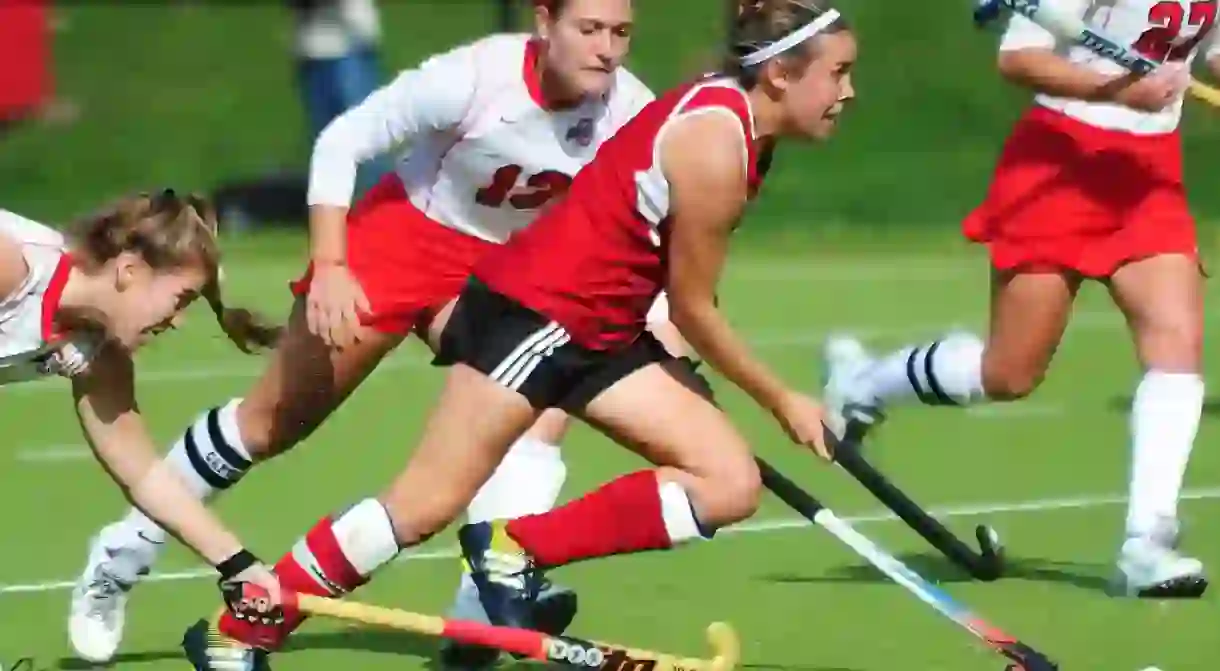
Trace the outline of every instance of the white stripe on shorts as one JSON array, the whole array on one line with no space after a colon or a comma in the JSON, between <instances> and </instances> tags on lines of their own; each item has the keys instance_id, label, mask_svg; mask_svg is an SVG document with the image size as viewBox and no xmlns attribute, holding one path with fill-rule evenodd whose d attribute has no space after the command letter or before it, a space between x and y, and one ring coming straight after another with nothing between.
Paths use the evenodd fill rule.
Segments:
<instances>
[{"instance_id":1,"label":"white stripe on shorts","mask_svg":"<svg viewBox=\"0 0 1220 671\"><path fill-rule=\"evenodd\" d=\"M557 322L550 322L523 340L492 372L490 378L516 392L521 387L544 357L550 355L556 347L561 346L571 338Z\"/></svg>"}]
</instances>

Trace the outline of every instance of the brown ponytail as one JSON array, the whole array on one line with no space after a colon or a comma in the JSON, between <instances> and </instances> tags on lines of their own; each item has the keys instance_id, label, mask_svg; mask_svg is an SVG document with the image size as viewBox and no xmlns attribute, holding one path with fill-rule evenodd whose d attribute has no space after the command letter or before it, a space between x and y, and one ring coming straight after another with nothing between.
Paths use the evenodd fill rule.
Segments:
<instances>
[{"instance_id":1,"label":"brown ponytail","mask_svg":"<svg viewBox=\"0 0 1220 671\"><path fill-rule=\"evenodd\" d=\"M140 194L122 199L101 212L86 218L77 225L73 255L84 267L97 267L124 252L136 252L155 271L167 271L197 265L204 268L208 278L202 292L224 333L242 352L250 353L274 345L282 332L282 327L271 323L259 315L246 309L226 307L222 298L220 283L220 252L217 239L218 223L215 209L206 198L192 194L182 199L171 188L154 195Z\"/></svg>"}]
</instances>

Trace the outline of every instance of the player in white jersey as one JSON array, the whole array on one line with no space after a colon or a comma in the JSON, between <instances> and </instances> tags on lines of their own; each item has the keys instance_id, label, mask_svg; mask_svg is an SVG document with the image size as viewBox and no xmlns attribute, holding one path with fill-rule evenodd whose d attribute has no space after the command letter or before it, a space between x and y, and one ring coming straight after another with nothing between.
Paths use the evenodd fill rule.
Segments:
<instances>
[{"instance_id":1,"label":"player in white jersey","mask_svg":"<svg viewBox=\"0 0 1220 671\"><path fill-rule=\"evenodd\" d=\"M477 259L531 221L540 209L565 192L575 173L596 154L598 147L654 97L648 89L620 65L628 47L632 18L631 0L552 0L536 3L537 35L493 35L433 57L407 71L331 124L318 139L310 168L311 262L306 275L292 286L297 298L284 340L265 375L246 396L206 412L175 444L167 458L204 498L233 486L253 464L282 453L309 435L405 336L414 333L435 349L451 305ZM73 601L70 629L76 652L92 660L109 660L119 645L128 583L94 590L94 574L115 563L132 564L146 571L157 556L164 533L134 509L126 519L104 528L94 540ZM557 448L568 418L558 411L547 415L513 447L500 469L466 511L471 521L515 517L552 508L567 471ZM336 539L327 526L330 540L307 539L278 563L295 590L329 595L334 589L297 562L328 564ZM409 148L388 176L349 211L357 165L407 143ZM575 614L575 595L553 587L540 599L535 627L561 631ZM486 617L467 574L458 589L452 614L468 620ZM446 648L446 662L476 667L495 658L489 650ZM368 578L358 567L347 567L340 581L347 590ZM654 322L667 325L663 300L654 311ZM667 345L681 347L671 326L665 327Z\"/></svg>"},{"instance_id":2,"label":"player in white jersey","mask_svg":"<svg viewBox=\"0 0 1220 671\"><path fill-rule=\"evenodd\" d=\"M230 338L242 349L270 345L279 333L252 320L250 313L224 307L218 283L219 262L214 211L207 201L194 197L184 199L167 190L155 197L133 196L83 220L69 238L54 229L0 209L0 386L56 375L71 379L71 396L84 436L98 460L131 502L164 525L228 579L262 575L270 587L276 584L273 576L251 558L238 541L185 487L174 471L163 467L145 426L134 393L133 352L156 335L180 325L185 308L203 294Z\"/></svg>"},{"instance_id":3,"label":"player in white jersey","mask_svg":"<svg viewBox=\"0 0 1220 671\"><path fill-rule=\"evenodd\" d=\"M1177 553L1177 503L1205 397L1201 375L1202 281L1194 223L1184 194L1179 123L1190 66L1201 51L1212 73L1220 72L1220 46L1214 41L1217 0L1047 0L1077 13L1095 29L1165 64L1141 78L1081 47L1059 44L1051 34L1023 17L1014 15L1000 46L999 69L1007 80L1036 92L1036 98L1007 140L985 200L962 225L968 239L987 245L993 266L990 329L986 338L958 331L932 343L907 347L874 361L853 338L837 337L827 343L828 395L842 414L867 424L877 420L883 403L914 398L932 406L1023 399L1041 382L1067 324L1075 295L1084 280L1102 281L1127 320L1144 373L1135 391L1131 417L1132 458L1125 540L1121 546L1113 592L1129 596L1200 596L1208 585L1200 562Z\"/></svg>"}]
</instances>

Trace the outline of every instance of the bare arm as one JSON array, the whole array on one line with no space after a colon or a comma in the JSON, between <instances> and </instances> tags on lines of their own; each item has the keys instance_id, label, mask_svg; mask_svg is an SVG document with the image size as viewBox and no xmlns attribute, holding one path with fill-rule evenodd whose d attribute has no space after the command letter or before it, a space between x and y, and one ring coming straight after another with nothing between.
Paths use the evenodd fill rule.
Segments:
<instances>
[{"instance_id":1,"label":"bare arm","mask_svg":"<svg viewBox=\"0 0 1220 671\"><path fill-rule=\"evenodd\" d=\"M998 60L998 68L1003 77L1014 84L1038 93L1093 102L1114 101L1124 89L1140 78L1133 74L1108 75L1072 62L1060 54L1065 46L1052 34L1023 16L1013 15L1002 40ZM1058 9L1083 18L1088 8L1089 0L1046 0L1061 5Z\"/></svg>"},{"instance_id":2,"label":"bare arm","mask_svg":"<svg viewBox=\"0 0 1220 671\"><path fill-rule=\"evenodd\" d=\"M746 200L745 150L740 123L727 114L713 113L683 119L668 130L661 147L661 163L670 185L669 273L667 279L671 320L697 354L767 410L775 412L787 389L781 380L753 354L743 338L734 330L716 305L715 292L727 255L729 237L741 214Z\"/></svg>"},{"instance_id":3,"label":"bare arm","mask_svg":"<svg viewBox=\"0 0 1220 671\"><path fill-rule=\"evenodd\" d=\"M1038 93L1093 102L1120 101L1121 93L1140 77L1134 74L1107 75L1070 61L1051 50L1038 47L1001 52L998 61L999 71L1008 81Z\"/></svg>"},{"instance_id":4,"label":"bare arm","mask_svg":"<svg viewBox=\"0 0 1220 671\"><path fill-rule=\"evenodd\" d=\"M113 346L103 346L91 364L88 373L73 380L73 392L77 414L84 433L96 457L132 503L215 567L242 549L242 545L199 500L189 493L185 484L162 460L155 450L134 397L134 370L130 357Z\"/></svg>"}]
</instances>

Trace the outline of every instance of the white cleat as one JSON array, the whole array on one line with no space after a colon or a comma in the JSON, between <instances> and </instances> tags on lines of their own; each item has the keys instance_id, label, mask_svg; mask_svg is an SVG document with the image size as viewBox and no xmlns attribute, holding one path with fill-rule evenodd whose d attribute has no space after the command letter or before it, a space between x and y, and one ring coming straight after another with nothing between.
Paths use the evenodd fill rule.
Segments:
<instances>
[{"instance_id":1,"label":"white cleat","mask_svg":"<svg viewBox=\"0 0 1220 671\"><path fill-rule=\"evenodd\" d=\"M1164 543L1152 538L1142 537L1131 537L1123 544L1117 564L1117 573L1109 591L1116 596L1147 598L1197 598L1202 596L1208 585L1203 566L1199 560L1182 555Z\"/></svg>"},{"instance_id":2,"label":"white cleat","mask_svg":"<svg viewBox=\"0 0 1220 671\"><path fill-rule=\"evenodd\" d=\"M122 640L125 622L125 609L129 592L142 576L147 574L155 555L155 550L138 545L130 547L106 542L115 536L107 527L91 541L87 563L73 590L68 624L70 642L77 655L84 660L95 663L105 663L113 658Z\"/></svg>"},{"instance_id":3,"label":"white cleat","mask_svg":"<svg viewBox=\"0 0 1220 671\"><path fill-rule=\"evenodd\" d=\"M875 362L866 349L857 339L846 336L832 336L825 342L823 352L823 364L824 378L823 401L826 414L825 419L828 427L839 438L843 437L849 420L872 426L884 420L882 401L868 392L863 377Z\"/></svg>"}]
</instances>

